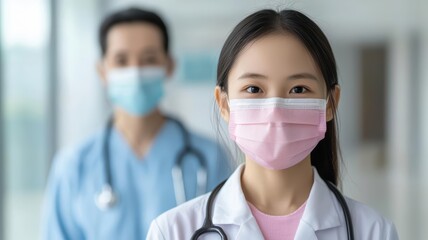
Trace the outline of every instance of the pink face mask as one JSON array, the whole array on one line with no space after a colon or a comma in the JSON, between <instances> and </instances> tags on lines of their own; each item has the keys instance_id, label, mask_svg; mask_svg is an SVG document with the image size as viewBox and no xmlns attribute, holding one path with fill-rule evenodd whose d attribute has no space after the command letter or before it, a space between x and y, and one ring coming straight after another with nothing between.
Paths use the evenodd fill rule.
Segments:
<instances>
[{"instance_id":1,"label":"pink face mask","mask_svg":"<svg viewBox=\"0 0 428 240\"><path fill-rule=\"evenodd\" d=\"M262 99L230 99L230 111L229 130L230 138L237 143L240 148L246 155L259 164L264 167L277 170L286 169L295 165L307 157L316 146L319 141L323 139L326 131L326 99L303 99L266 98Z\"/></svg>"}]
</instances>

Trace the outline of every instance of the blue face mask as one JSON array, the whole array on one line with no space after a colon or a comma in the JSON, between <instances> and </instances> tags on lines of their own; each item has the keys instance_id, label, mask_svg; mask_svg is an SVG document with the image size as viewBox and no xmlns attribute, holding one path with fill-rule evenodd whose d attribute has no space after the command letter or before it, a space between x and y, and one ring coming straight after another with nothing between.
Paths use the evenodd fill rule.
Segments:
<instances>
[{"instance_id":1,"label":"blue face mask","mask_svg":"<svg viewBox=\"0 0 428 240\"><path fill-rule=\"evenodd\" d=\"M133 115L140 116L145 116L154 110L158 105L164 94L164 82L166 79L166 72L165 68L159 67L145 67L141 68L135 67L131 67L127 68L122 68L109 71L107 75L108 87L108 92L109 98L113 106L124 109L124 110Z\"/></svg>"}]
</instances>

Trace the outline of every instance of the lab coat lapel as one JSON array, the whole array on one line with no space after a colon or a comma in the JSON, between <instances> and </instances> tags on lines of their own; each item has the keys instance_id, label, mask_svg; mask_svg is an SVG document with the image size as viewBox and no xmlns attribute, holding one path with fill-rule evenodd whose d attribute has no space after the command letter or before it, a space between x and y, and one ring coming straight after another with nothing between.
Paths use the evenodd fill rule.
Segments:
<instances>
[{"instance_id":1,"label":"lab coat lapel","mask_svg":"<svg viewBox=\"0 0 428 240\"><path fill-rule=\"evenodd\" d=\"M313 228L305 222L304 221L300 221L296 234L294 239L297 240L318 240L318 239L315 232Z\"/></svg>"},{"instance_id":2,"label":"lab coat lapel","mask_svg":"<svg viewBox=\"0 0 428 240\"><path fill-rule=\"evenodd\" d=\"M321 178L315 168L313 168L314 176L314 183L311 190L309 197L307 201L306 207L299 225L295 236L295 240L314 240L318 239L316 235L316 231L337 227L341 225L341 219L337 208L335 205L336 199L330 191L325 182Z\"/></svg>"},{"instance_id":3,"label":"lab coat lapel","mask_svg":"<svg viewBox=\"0 0 428 240\"><path fill-rule=\"evenodd\" d=\"M235 238L234 239L238 240L257 239L259 240L264 239L264 238L258 225L254 217L253 217L239 227L239 231Z\"/></svg>"},{"instance_id":4,"label":"lab coat lapel","mask_svg":"<svg viewBox=\"0 0 428 240\"><path fill-rule=\"evenodd\" d=\"M241 175L244 165L242 164L234 172L218 194L214 204L213 217L213 223L217 225L226 225L230 224L239 226L238 234L234 237L230 236L230 239L263 239L263 236L254 217L253 216L246 200L241 187Z\"/></svg>"}]
</instances>

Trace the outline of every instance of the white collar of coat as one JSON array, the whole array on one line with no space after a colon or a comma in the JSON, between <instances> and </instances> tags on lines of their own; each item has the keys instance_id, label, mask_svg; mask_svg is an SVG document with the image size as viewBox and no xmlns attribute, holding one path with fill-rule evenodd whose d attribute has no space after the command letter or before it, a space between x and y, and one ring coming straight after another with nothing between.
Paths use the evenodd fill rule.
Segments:
<instances>
[{"instance_id":1,"label":"white collar of coat","mask_svg":"<svg viewBox=\"0 0 428 240\"><path fill-rule=\"evenodd\" d=\"M253 217L242 190L241 185L241 175L244 165L245 164L241 164L230 177L216 197L213 212L213 224L233 224L240 225L244 224ZM332 228L340 226L340 219L338 210L335 204L336 199L330 191L324 180L323 181L314 167L314 183L311 189L309 197L306 204L306 208L301 220L311 227L315 231Z\"/></svg>"}]
</instances>

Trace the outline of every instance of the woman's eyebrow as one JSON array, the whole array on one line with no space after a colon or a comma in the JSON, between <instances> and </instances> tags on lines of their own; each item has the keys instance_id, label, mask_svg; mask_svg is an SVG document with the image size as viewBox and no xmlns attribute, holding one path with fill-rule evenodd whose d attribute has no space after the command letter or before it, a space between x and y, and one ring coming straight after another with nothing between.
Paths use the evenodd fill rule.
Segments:
<instances>
[{"instance_id":1,"label":"woman's eyebrow","mask_svg":"<svg viewBox=\"0 0 428 240\"><path fill-rule=\"evenodd\" d=\"M248 78L255 79L265 79L268 77L266 76L258 73L254 73L248 72L249 73L245 73L241 75L238 79L244 79Z\"/></svg>"},{"instance_id":2,"label":"woman's eyebrow","mask_svg":"<svg viewBox=\"0 0 428 240\"><path fill-rule=\"evenodd\" d=\"M318 78L316 76L310 73L297 73L299 74L294 74L288 77L287 79L289 80L306 79L316 80L317 82Z\"/></svg>"},{"instance_id":3,"label":"woman's eyebrow","mask_svg":"<svg viewBox=\"0 0 428 240\"><path fill-rule=\"evenodd\" d=\"M306 79L316 80L317 82L318 78L316 76L310 73L297 73L299 74L294 74L288 77L287 76L287 80L291 80ZM262 74L248 72L243 74L237 79L245 79L249 78L254 79L267 79L268 77Z\"/></svg>"}]
</instances>

